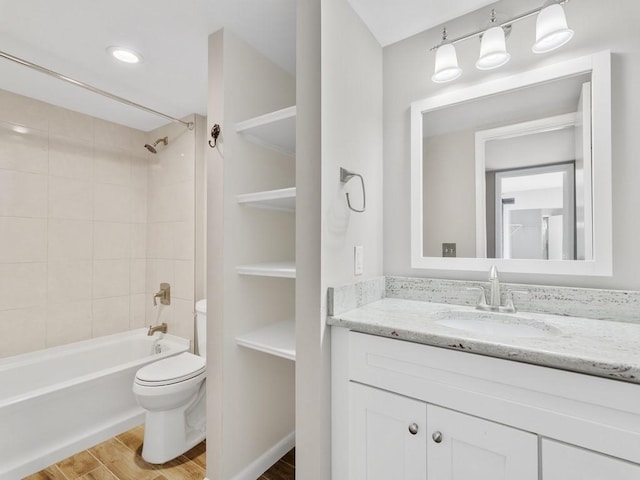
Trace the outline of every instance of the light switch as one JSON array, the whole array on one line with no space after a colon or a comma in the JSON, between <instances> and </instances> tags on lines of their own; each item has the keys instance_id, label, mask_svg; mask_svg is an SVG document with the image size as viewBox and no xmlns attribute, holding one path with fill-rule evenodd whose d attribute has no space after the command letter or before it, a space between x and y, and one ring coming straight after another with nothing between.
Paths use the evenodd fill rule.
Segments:
<instances>
[{"instance_id":1,"label":"light switch","mask_svg":"<svg viewBox=\"0 0 640 480\"><path fill-rule=\"evenodd\" d=\"M354 275L363 275L363 246L354 246Z\"/></svg>"}]
</instances>

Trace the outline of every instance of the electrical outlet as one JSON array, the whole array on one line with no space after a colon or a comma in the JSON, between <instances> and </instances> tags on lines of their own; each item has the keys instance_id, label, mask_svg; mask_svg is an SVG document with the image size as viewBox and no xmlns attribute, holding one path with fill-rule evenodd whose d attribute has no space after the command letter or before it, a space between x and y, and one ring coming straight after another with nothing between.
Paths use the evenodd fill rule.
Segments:
<instances>
[{"instance_id":1,"label":"electrical outlet","mask_svg":"<svg viewBox=\"0 0 640 480\"><path fill-rule=\"evenodd\" d=\"M363 246L354 246L354 275L363 275Z\"/></svg>"},{"instance_id":2,"label":"electrical outlet","mask_svg":"<svg viewBox=\"0 0 640 480\"><path fill-rule=\"evenodd\" d=\"M442 246L442 256L445 257L456 257L456 243L443 243Z\"/></svg>"}]
</instances>

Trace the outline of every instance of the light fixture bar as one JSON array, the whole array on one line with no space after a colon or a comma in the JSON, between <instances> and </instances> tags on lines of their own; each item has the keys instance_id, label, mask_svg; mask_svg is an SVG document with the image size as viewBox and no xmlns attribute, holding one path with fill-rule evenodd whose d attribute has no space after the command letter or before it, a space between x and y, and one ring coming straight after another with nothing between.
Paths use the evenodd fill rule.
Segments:
<instances>
[{"instance_id":1,"label":"light fixture bar","mask_svg":"<svg viewBox=\"0 0 640 480\"><path fill-rule=\"evenodd\" d=\"M555 4L563 5L569 2L571 0L558 0L549 3L542 6L506 20L500 23L496 23L494 26L504 27L537 14L550 5ZM455 44L480 35L484 33L487 29L486 27L470 33L450 40L443 40L441 43L430 48L430 51L436 50L441 46L445 44Z\"/></svg>"}]
</instances>

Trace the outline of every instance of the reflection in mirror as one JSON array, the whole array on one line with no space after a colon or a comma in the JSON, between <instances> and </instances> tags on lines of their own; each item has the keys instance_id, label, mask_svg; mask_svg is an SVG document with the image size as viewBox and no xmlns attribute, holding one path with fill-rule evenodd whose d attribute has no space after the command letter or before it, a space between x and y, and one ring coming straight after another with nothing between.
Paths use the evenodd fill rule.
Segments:
<instances>
[{"instance_id":1,"label":"reflection in mirror","mask_svg":"<svg viewBox=\"0 0 640 480\"><path fill-rule=\"evenodd\" d=\"M610 53L601 53L448 92L412 103L412 267L417 268L484 270L494 262L504 271L551 273L611 274Z\"/></svg>"},{"instance_id":2,"label":"reflection in mirror","mask_svg":"<svg viewBox=\"0 0 640 480\"><path fill-rule=\"evenodd\" d=\"M591 231L585 231L584 224L591 225L591 175L583 172L591 166L590 137L583 134L590 123L591 110L584 107L590 97L590 72L463 103L453 107L423 113L423 168L424 214L423 256L440 256L442 243L457 243L457 256L515 259L560 259L569 260L590 258ZM457 187L462 179L465 185L464 190L443 203L447 191Z\"/></svg>"}]
</instances>

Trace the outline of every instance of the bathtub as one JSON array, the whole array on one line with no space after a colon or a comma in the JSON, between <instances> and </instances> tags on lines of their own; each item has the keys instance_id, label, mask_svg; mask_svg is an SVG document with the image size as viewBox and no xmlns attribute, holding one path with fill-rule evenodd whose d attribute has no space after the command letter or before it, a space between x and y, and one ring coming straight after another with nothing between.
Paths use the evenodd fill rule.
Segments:
<instances>
[{"instance_id":1,"label":"bathtub","mask_svg":"<svg viewBox=\"0 0 640 480\"><path fill-rule=\"evenodd\" d=\"M148 337L146 328L6 358L0 360L0 480L17 480L144 422L144 412L137 404L132 391L133 380L137 370L148 363L189 350L189 340L169 335Z\"/></svg>"}]
</instances>

